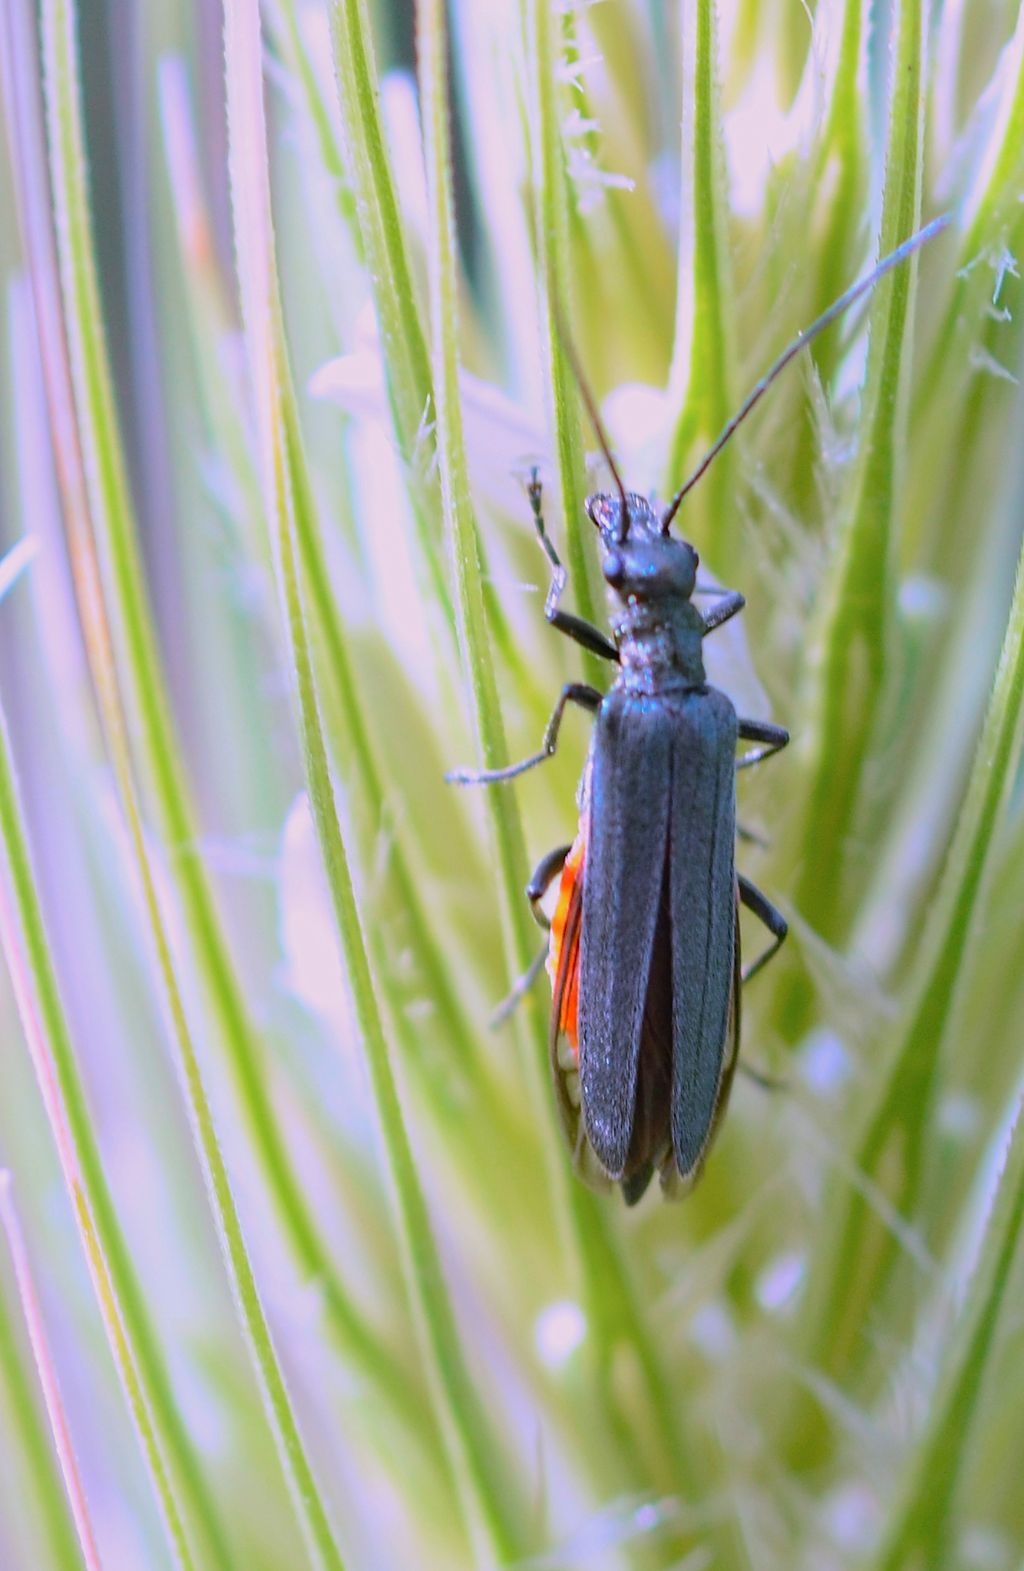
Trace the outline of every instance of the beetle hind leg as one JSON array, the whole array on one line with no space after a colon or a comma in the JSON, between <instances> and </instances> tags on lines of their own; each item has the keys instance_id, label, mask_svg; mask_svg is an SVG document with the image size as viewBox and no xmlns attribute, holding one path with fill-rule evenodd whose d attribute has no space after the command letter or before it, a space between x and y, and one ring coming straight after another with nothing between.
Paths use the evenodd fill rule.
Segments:
<instances>
[{"instance_id":1,"label":"beetle hind leg","mask_svg":"<svg viewBox=\"0 0 1024 1571\"><path fill-rule=\"evenodd\" d=\"M548 946L546 942L536 955L525 972L516 981L506 996L496 1007L489 1018L488 1024L492 1030L497 1030L513 1013L521 1000L530 990L543 969L548 953Z\"/></svg>"},{"instance_id":2,"label":"beetle hind leg","mask_svg":"<svg viewBox=\"0 0 1024 1571\"><path fill-rule=\"evenodd\" d=\"M550 929L550 923L540 904L551 885L560 874L572 845L562 845L545 854L535 868L526 887L526 892L534 919L544 931ZM507 995L496 1007L489 1020L490 1029L497 1029L509 1018L522 998L529 992L543 968L548 952L548 945L546 941L527 969L515 982Z\"/></svg>"}]
</instances>

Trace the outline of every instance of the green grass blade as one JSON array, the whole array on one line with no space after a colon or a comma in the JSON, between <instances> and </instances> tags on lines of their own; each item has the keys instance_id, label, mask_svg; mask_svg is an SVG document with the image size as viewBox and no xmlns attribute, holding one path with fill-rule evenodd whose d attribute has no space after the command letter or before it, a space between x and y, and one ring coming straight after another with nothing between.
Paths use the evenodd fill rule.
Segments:
<instances>
[{"instance_id":1,"label":"green grass blade","mask_svg":"<svg viewBox=\"0 0 1024 1571\"><path fill-rule=\"evenodd\" d=\"M362 238L354 196L346 175L342 153L337 141L327 105L324 100L303 34L295 0L281 0L277 14L288 60L295 73L315 136L320 162L335 191L339 214L342 218L360 261L364 260Z\"/></svg>"},{"instance_id":2,"label":"green grass blade","mask_svg":"<svg viewBox=\"0 0 1024 1571\"><path fill-rule=\"evenodd\" d=\"M1020 1262L1024 1232L1024 1120L1018 1107L995 1199L990 1212L977 1268L971 1274L968 1290L944 1365L927 1427L912 1455L897 1507L887 1523L881 1548L871 1561L872 1571L900 1571L916 1565L934 1571L959 1563L960 1552L950 1528L970 1440L977 1423L986 1390L986 1376L993 1363L994 1342L1013 1268Z\"/></svg>"},{"instance_id":3,"label":"green grass blade","mask_svg":"<svg viewBox=\"0 0 1024 1571\"><path fill-rule=\"evenodd\" d=\"M683 11L683 127L682 160L683 209L678 254L675 340L669 387L678 408L668 448L665 482L666 496L677 490L694 459L694 443L699 439L709 446L733 412L730 323L734 316L727 236L728 197L720 135L720 108L717 75L717 27L713 0L701 0ZM732 449L726 449L716 461L699 491L689 500L678 524L683 533L707 544L717 568L727 580L735 572L738 541Z\"/></svg>"},{"instance_id":4,"label":"green grass blade","mask_svg":"<svg viewBox=\"0 0 1024 1571\"><path fill-rule=\"evenodd\" d=\"M377 869L379 896L401 914L402 943L396 942L389 923L370 922L369 933L376 970L390 985L408 993L408 961L414 962L418 992L434 1001L439 1038L448 1045L445 1057L423 1051L418 1026L403 1004L396 1012L396 1029L406 1070L431 1114L446 1121L445 1141L478 1146L474 1160L481 1162L499 1128L514 1138L509 1109L480 1063L477 1035L457 981L445 962L405 848L406 827L390 809L388 780L373 742L357 666L335 599L294 399L285 408L293 466L296 532L314 646L320 651L326 720L336 766L367 810L366 859L375 858L382 834L388 836L389 850L384 869ZM244 546L266 557L268 537L252 538L263 524L263 503L237 393L225 380L222 350L231 329L226 306L226 286L217 272L209 241L210 217L195 201L200 186L190 119L179 73L166 65L162 80L165 133L175 192L179 239L187 278L196 356L204 399L214 431L231 456L232 473L246 514ZM284 1220L303 1274L323 1285L329 1330L364 1375L376 1381L406 1432L417 1434L426 1451L436 1454L436 1438L415 1386L350 1303L287 1164L272 1149L267 1169L281 1175ZM446 1080L453 1060L472 1080L480 1119L452 1119L447 1113ZM254 1075L255 1091L263 1099L263 1079Z\"/></svg>"},{"instance_id":5,"label":"green grass blade","mask_svg":"<svg viewBox=\"0 0 1024 1571\"><path fill-rule=\"evenodd\" d=\"M837 299L860 269L870 179L866 112L862 94L861 71L864 37L868 22L866 0L845 0L835 78L829 85L829 108L822 136L814 148L808 177L809 207L825 210L815 221L822 223L822 241L817 250L814 292L807 295L807 321L814 319ZM798 439L791 468L791 505L796 515L809 522L816 512L820 433L808 409L800 407ZM824 388L830 388L842 357L842 326L837 326L824 334L812 350L815 368ZM812 47L806 69L818 72L817 52ZM807 221L802 207L798 222L802 229Z\"/></svg>"},{"instance_id":6,"label":"green grass blade","mask_svg":"<svg viewBox=\"0 0 1024 1571\"><path fill-rule=\"evenodd\" d=\"M960 265L940 329L937 333L921 389L936 385L951 372L950 360L959 337L962 342L965 311L970 303L974 317L980 316L991 299L991 290L977 289L972 273L985 279L985 270L976 268L980 257L1011 220L1019 194L1021 173L1024 168L1024 10L1018 14L1015 30L1006 50L1002 66L1007 83L999 107L999 120L992 138L992 150L987 160L988 174L980 190L971 193L967 218L960 245Z\"/></svg>"},{"instance_id":7,"label":"green grass blade","mask_svg":"<svg viewBox=\"0 0 1024 1571\"><path fill-rule=\"evenodd\" d=\"M474 710L484 760L508 757L493 666L487 652L486 612L481 591L478 536L471 510L459 404L456 313L456 275L453 228L448 115L447 37L443 6L435 0L422 0L417 12L420 82L423 107L430 217L429 277L441 493L455 575L460 643L472 674ZM505 1559L523 1550L523 1532L508 1513L508 1492L502 1483L502 1462L474 1392L470 1405L461 1411L453 1401L448 1428L455 1451L456 1476L470 1483L480 1504L472 1514L486 1523L491 1552ZM514 928L508 949L519 966L527 962L527 941L509 894L525 863L525 848L516 803L508 793L495 793L491 799L493 832L505 895L504 909Z\"/></svg>"},{"instance_id":8,"label":"green grass blade","mask_svg":"<svg viewBox=\"0 0 1024 1571\"><path fill-rule=\"evenodd\" d=\"M5 716L0 712L0 823L10 895L0 890L0 935L24 1030L107 1335L164 1524L172 1558L181 1571L194 1571L199 1563L193 1554L187 1523L188 1507L205 1528L211 1554L218 1554L217 1522L204 1495L199 1467L176 1407L114 1212L53 967L50 943L42 915L13 765ZM222 1549L217 1564L231 1564ZM165 1458L174 1458L174 1477Z\"/></svg>"},{"instance_id":9,"label":"green grass blade","mask_svg":"<svg viewBox=\"0 0 1024 1571\"><path fill-rule=\"evenodd\" d=\"M898 1214L914 1219L936 1084L951 1012L972 935L976 932L999 830L1020 764L1024 731L1024 562L1022 558L1001 657L969 784L941 882L933 902L906 1011L884 1063L875 1076L871 1100L857 1126L849 1157L856 1171L879 1189ZM870 1305L878 1301L898 1255L899 1243L861 1190L841 1184L823 1213L820 1246L814 1253L800 1344L806 1363L841 1381L865 1356L864 1332Z\"/></svg>"},{"instance_id":10,"label":"green grass blade","mask_svg":"<svg viewBox=\"0 0 1024 1571\"><path fill-rule=\"evenodd\" d=\"M54 184L65 219L62 259L65 296L73 303L67 317L94 520L103 521L122 592L118 604L126 619L122 631L134 656L127 662L141 710L147 717L148 760L166 784L179 784L165 697L156 675L159 668L141 580L103 340L86 199L74 51L74 8L57 0L44 8L44 52L47 63ZM198 1063L142 826L126 733L116 699L105 704L109 743L178 1056L178 1067L200 1161L237 1308L284 1471L315 1563L328 1569L342 1565L312 1476L256 1286ZM99 678L117 690L112 660Z\"/></svg>"},{"instance_id":11,"label":"green grass blade","mask_svg":"<svg viewBox=\"0 0 1024 1571\"><path fill-rule=\"evenodd\" d=\"M72 1440L26 1243L14 1201L10 1174L0 1169L0 1224L5 1234L40 1385L45 1401L53 1443L60 1465L67 1502L72 1514L81 1557L88 1571L100 1571L100 1559L80 1471ZM60 1542L59 1533L53 1532L52 1539L55 1544Z\"/></svg>"},{"instance_id":12,"label":"green grass blade","mask_svg":"<svg viewBox=\"0 0 1024 1571\"><path fill-rule=\"evenodd\" d=\"M31 277L59 479L75 573L87 573L90 559L88 512L83 457L79 443L62 309L39 89L38 52L32 15L27 4L5 7L2 33L5 98L17 157L14 162L15 184ZM111 1299L112 1333L126 1344L124 1361L139 1392L129 1392L137 1423L157 1430L191 1514L205 1536L206 1550L220 1567L230 1564L223 1533L176 1403L107 1188L95 1135L66 1031L55 1013L49 1029L59 1046L56 1068L77 1160L81 1167L90 1216L85 1234L87 1246L95 1228L97 1261L93 1268L98 1291ZM87 639L100 623L101 598L94 578L82 598L82 626ZM172 1495L163 1507L175 1540L185 1545L180 1510ZM153 1440L150 1467L164 1467ZM60 99L64 110L74 113L71 91ZM158 1493L164 1493L164 1480L157 1478Z\"/></svg>"},{"instance_id":13,"label":"green grass blade","mask_svg":"<svg viewBox=\"0 0 1024 1571\"><path fill-rule=\"evenodd\" d=\"M33 1498L25 1515L31 1514L39 1525L41 1538L49 1545L46 1566L62 1571L81 1571L82 1560L73 1520L48 1431L39 1409L34 1388L15 1328L15 1314L8 1307L6 1294L0 1287L0 1408L5 1428L15 1436ZM0 1204L4 1188L10 1185L10 1175L0 1169Z\"/></svg>"},{"instance_id":14,"label":"green grass blade","mask_svg":"<svg viewBox=\"0 0 1024 1571\"><path fill-rule=\"evenodd\" d=\"M512 1554L517 1540L502 1481L505 1474L487 1437L473 1385L461 1355L457 1331L430 1220L407 1135L375 993L338 818L320 722L318 698L305 623L295 517L301 459L277 288L265 158L253 155L265 142L260 92L257 12L228 9L229 115L236 218L250 239L242 267L244 315L260 420L267 512L270 518L294 669L309 791L336 922L369 1069L395 1197L410 1296L423 1342L423 1351L471 1533L482 1556ZM254 233L262 236L261 254L250 242Z\"/></svg>"},{"instance_id":15,"label":"green grass blade","mask_svg":"<svg viewBox=\"0 0 1024 1571\"><path fill-rule=\"evenodd\" d=\"M440 503L431 431L434 414L429 357L379 110L377 72L364 0L330 0L329 17L346 161L376 307L396 439L407 471L407 488L432 589L453 634L454 614L439 548Z\"/></svg>"},{"instance_id":16,"label":"green grass blade","mask_svg":"<svg viewBox=\"0 0 1024 1571\"><path fill-rule=\"evenodd\" d=\"M560 498L567 543L567 564L579 615L593 623L596 610L590 590L584 536L585 523L584 452L575 374L562 340L571 323L569 308L572 271L568 201L556 82L556 62L560 59L556 20L546 0L523 0L523 28L526 39L530 90L528 116L532 170L534 237L542 312L542 341L545 370L553 414ZM586 653L582 660L590 681L600 681L604 673L597 658Z\"/></svg>"},{"instance_id":17,"label":"green grass blade","mask_svg":"<svg viewBox=\"0 0 1024 1571\"><path fill-rule=\"evenodd\" d=\"M110 739L125 731L127 705L166 844L177 849L167 861L186 915L186 932L207 994L264 1178L301 1274L321 1285L331 1335L356 1354L361 1368L402 1401L387 1355L351 1301L327 1249L283 1142L264 1073L262 1042L250 1016L198 845L200 840L171 713L160 654L146 594L114 408L100 313L71 46L58 26L53 37L60 52L53 74L55 115L59 80L67 107L52 136L60 208L70 216L63 230L66 314L80 392L78 421L96 492L91 521L97 528L95 546L85 497L65 497L66 526L84 632L104 725ZM73 431L55 415L54 428L63 447L61 473L71 477L80 465ZM108 594L122 633L122 670L116 669L105 607ZM108 567L105 582L94 557L97 544ZM206 308L212 310L214 290L208 277Z\"/></svg>"},{"instance_id":18,"label":"green grass blade","mask_svg":"<svg viewBox=\"0 0 1024 1571\"><path fill-rule=\"evenodd\" d=\"M810 741L808 800L800 836L816 849L796 887L796 906L827 940L837 942L847 926L848 888L844 873L865 762L877 733L892 653L902 453L906 443L908 371L911 360L913 281L917 263L914 259L879 282L873 309L867 376L855 474L825 595L813 696L805 729ZM899 13L879 254L886 254L918 228L923 152L922 68L927 36L927 10L920 0L902 0Z\"/></svg>"}]
</instances>

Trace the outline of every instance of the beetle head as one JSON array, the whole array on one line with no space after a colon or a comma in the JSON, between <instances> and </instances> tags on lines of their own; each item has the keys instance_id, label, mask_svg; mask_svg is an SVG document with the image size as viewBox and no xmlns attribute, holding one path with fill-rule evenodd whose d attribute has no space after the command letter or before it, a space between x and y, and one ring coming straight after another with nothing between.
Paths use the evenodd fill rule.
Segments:
<instances>
[{"instance_id":1,"label":"beetle head","mask_svg":"<svg viewBox=\"0 0 1024 1571\"><path fill-rule=\"evenodd\" d=\"M650 500L636 493L625 493L626 508L618 495L599 493L587 499L587 513L600 532L604 549L602 569L606 581L619 597L647 600L668 596L690 597L694 590L699 559L696 551L689 543L668 534Z\"/></svg>"}]
</instances>

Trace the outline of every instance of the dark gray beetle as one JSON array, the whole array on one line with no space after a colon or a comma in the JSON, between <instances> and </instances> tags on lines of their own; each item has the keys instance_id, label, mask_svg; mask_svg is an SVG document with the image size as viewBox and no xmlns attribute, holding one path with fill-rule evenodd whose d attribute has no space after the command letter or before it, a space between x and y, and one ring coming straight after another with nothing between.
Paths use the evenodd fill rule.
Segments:
<instances>
[{"instance_id":1,"label":"dark gray beetle","mask_svg":"<svg viewBox=\"0 0 1024 1571\"><path fill-rule=\"evenodd\" d=\"M544 611L550 624L618 668L607 694L579 682L564 686L536 754L506 769L449 774L457 784L485 784L511 780L554 754L566 704L576 703L597 717L579 796L579 835L543 858L526 888L535 914L551 931L549 944L510 996L511 1005L535 979L546 956L554 987L549 1042L558 1106L579 1170L591 1183L619 1182L627 1204L639 1200L657 1168L666 1191L690 1186L698 1176L724 1111L737 1061L741 988L777 951L788 931L784 917L735 867L736 821L735 771L755 764L787 745L788 732L768 722L739 718L728 698L705 681L702 640L744 607L742 594L698 587L695 548L668 532L681 502L786 364L840 314L949 221L937 218L882 261L791 343L757 385L660 516L648 498L624 490L596 409L567 339L568 354L618 492L592 495L585 506L601 537L603 574L609 587L613 638L559 607L567 577L544 526L536 471L528 488L536 529L553 571ZM740 970L739 905L746 905L767 927L772 941L745 971ZM550 925L539 903L558 877L559 900ZM716 592L720 598L702 616L692 596ZM737 759L738 740L758 744Z\"/></svg>"},{"instance_id":2,"label":"dark gray beetle","mask_svg":"<svg viewBox=\"0 0 1024 1571\"><path fill-rule=\"evenodd\" d=\"M534 475L529 489L536 527L554 572L544 612L553 626L619 667L607 695L578 682L563 687L538 753L506 770L452 775L460 783L490 783L512 779L553 754L566 704L575 703L597 715L581 790L578 840L545 856L526 889L538 919L546 923L539 902L559 874L562 882L548 956L553 982L550 1049L559 1108L581 1172L590 1180L617 1179L628 1202L639 1200L657 1167L667 1188L695 1180L725 1105L736 1060L740 1021L738 900L748 905L769 926L774 942L746 973L749 978L775 952L787 932L784 918L735 868L735 772L786 745L788 732L760 721L738 720L730 700L706 683L701 640L743 608L740 593L723 594L704 617L693 603L699 557L691 545L672 536L647 499L634 493L593 495L586 508L601 537L614 640L558 607L567 577L543 525L540 484ZM761 745L736 761L738 737Z\"/></svg>"}]
</instances>

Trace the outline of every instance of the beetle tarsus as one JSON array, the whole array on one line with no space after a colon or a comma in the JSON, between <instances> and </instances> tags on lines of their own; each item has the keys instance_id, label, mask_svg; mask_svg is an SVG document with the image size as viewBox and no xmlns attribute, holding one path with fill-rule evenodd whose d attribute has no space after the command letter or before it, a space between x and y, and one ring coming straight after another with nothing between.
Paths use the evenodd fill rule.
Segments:
<instances>
[{"instance_id":1,"label":"beetle tarsus","mask_svg":"<svg viewBox=\"0 0 1024 1571\"><path fill-rule=\"evenodd\" d=\"M489 1018L489 1025L492 1030L498 1030L515 1010L522 999L531 989L543 969L549 947L545 944L531 962L528 968L516 981L507 995L496 1007Z\"/></svg>"},{"instance_id":2,"label":"beetle tarsus","mask_svg":"<svg viewBox=\"0 0 1024 1571\"><path fill-rule=\"evenodd\" d=\"M448 772L445 776L446 782L462 785L484 785L505 782L515 778L549 759L556 752L559 730L566 705L571 702L593 712L599 708L603 698L600 692L584 683L567 683L562 689L544 733L541 748L538 752L515 764L496 770L474 771L457 770Z\"/></svg>"}]
</instances>

